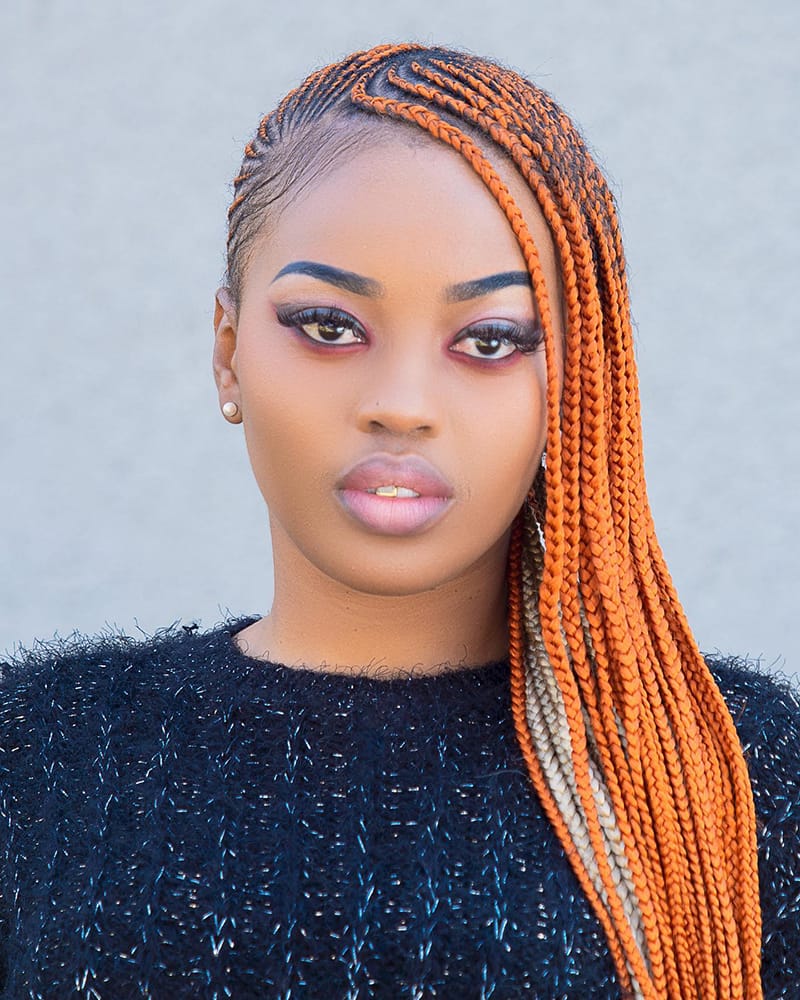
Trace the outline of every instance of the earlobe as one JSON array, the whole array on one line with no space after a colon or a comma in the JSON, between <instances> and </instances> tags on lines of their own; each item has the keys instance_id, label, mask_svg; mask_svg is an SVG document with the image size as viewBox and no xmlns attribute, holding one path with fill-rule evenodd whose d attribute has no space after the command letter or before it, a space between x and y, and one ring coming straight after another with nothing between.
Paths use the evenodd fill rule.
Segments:
<instances>
[{"instance_id":1,"label":"earlobe","mask_svg":"<svg viewBox=\"0 0 800 1000\"><path fill-rule=\"evenodd\" d=\"M225 416L230 422L241 422L241 405L235 360L236 348L236 312L229 288L220 288L216 293L214 313L214 324L215 338L213 356L213 367L215 380L219 395L219 405Z\"/></svg>"}]
</instances>

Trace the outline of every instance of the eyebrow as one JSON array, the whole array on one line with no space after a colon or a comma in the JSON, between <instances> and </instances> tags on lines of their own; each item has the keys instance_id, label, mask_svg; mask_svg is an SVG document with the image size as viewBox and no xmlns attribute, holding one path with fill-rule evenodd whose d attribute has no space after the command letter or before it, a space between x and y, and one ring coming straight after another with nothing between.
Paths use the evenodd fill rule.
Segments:
<instances>
[{"instance_id":1,"label":"eyebrow","mask_svg":"<svg viewBox=\"0 0 800 1000\"><path fill-rule=\"evenodd\" d=\"M460 302L479 297L510 286L531 286L531 278L527 271L508 271L481 278L463 282L450 286L446 292L446 301L451 302Z\"/></svg>"},{"instance_id":2,"label":"eyebrow","mask_svg":"<svg viewBox=\"0 0 800 1000\"><path fill-rule=\"evenodd\" d=\"M385 295L385 290L381 284L373 279L365 277L353 272L337 268L329 265L308 261L296 261L286 265L275 276L273 283L283 276L294 273L303 274L343 289L354 294L375 298Z\"/></svg>"},{"instance_id":3,"label":"eyebrow","mask_svg":"<svg viewBox=\"0 0 800 1000\"><path fill-rule=\"evenodd\" d=\"M361 296L376 298L385 296L385 287L375 280L344 269L312 261L294 261L283 267L273 278L273 283L283 276L290 274L303 274ZM501 289L512 286L531 286L531 276L525 271L507 271L481 278L449 285L445 292L445 302L455 303L477 298Z\"/></svg>"}]
</instances>

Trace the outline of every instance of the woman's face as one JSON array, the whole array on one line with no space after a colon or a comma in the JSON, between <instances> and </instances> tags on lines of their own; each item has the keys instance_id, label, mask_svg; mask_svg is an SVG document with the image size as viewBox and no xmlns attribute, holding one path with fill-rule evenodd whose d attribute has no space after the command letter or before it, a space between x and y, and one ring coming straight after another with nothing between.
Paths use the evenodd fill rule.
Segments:
<instances>
[{"instance_id":1,"label":"woman's face","mask_svg":"<svg viewBox=\"0 0 800 1000\"><path fill-rule=\"evenodd\" d=\"M501 209L461 156L433 141L410 145L398 140L361 153L333 169L286 206L267 235L256 241L247 267L237 316L223 298L217 308L216 371L221 401L234 400L239 405L254 473L269 509L278 587L281 573L311 569L349 589L388 596L420 593L476 572L499 572L505 564L509 531L539 465L545 442L545 364L537 313L522 253ZM561 302L557 269L548 229L531 193L513 169L504 166L501 173L524 216L540 254L552 304ZM556 336L561 339L561 309L553 308Z\"/></svg>"}]
</instances>

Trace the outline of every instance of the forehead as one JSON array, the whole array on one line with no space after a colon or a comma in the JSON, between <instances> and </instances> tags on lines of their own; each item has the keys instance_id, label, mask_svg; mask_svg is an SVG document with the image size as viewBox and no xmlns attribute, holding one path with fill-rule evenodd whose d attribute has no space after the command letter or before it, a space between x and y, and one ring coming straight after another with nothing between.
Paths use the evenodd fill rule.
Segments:
<instances>
[{"instance_id":1,"label":"forehead","mask_svg":"<svg viewBox=\"0 0 800 1000\"><path fill-rule=\"evenodd\" d=\"M429 269L441 271L443 280L457 280L525 266L518 239L496 197L461 155L442 143L423 134L410 138L405 130L395 138L384 131L375 143L359 143L311 177L270 223L260 250L274 259L285 258L324 260L368 275L410 258ZM491 164L514 201L535 244L546 273L555 271L555 258L549 230L535 198L514 166L498 155Z\"/></svg>"}]
</instances>

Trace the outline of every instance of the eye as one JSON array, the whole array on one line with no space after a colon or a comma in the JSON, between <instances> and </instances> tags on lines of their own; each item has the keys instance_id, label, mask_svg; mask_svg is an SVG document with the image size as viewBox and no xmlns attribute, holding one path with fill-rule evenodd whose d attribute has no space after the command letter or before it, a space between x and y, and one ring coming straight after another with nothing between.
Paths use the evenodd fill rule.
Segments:
<instances>
[{"instance_id":1,"label":"eye","mask_svg":"<svg viewBox=\"0 0 800 1000\"><path fill-rule=\"evenodd\" d=\"M529 330L514 323L485 325L478 327L469 328L460 334L450 348L453 352L463 354L474 358L493 361L508 358L516 352L529 353L534 352L541 342L541 330L533 327Z\"/></svg>"},{"instance_id":2,"label":"eye","mask_svg":"<svg viewBox=\"0 0 800 1000\"><path fill-rule=\"evenodd\" d=\"M294 329L315 343L332 346L346 346L366 342L366 335L358 322L346 313L331 308L315 307L301 310L276 310L276 316L281 325Z\"/></svg>"},{"instance_id":3,"label":"eye","mask_svg":"<svg viewBox=\"0 0 800 1000\"><path fill-rule=\"evenodd\" d=\"M464 337L455 343L451 349L458 353L462 353L472 357L488 359L500 359L510 356L518 349L506 338L488 334L476 334Z\"/></svg>"}]
</instances>

